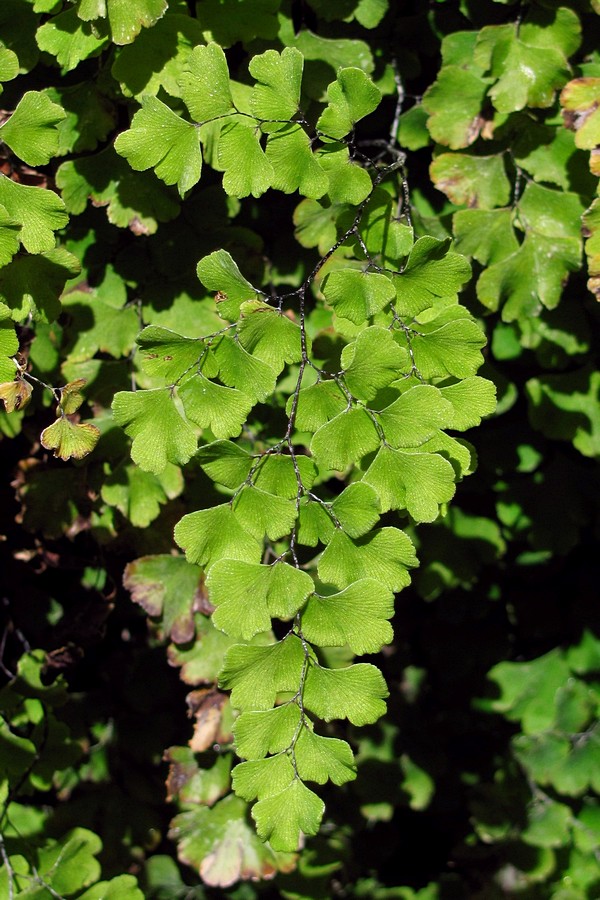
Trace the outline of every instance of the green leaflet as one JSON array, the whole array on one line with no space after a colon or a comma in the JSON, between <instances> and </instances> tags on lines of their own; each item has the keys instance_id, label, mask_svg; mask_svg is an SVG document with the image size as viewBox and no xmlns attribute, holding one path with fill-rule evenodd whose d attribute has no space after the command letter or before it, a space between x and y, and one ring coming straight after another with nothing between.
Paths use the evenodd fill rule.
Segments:
<instances>
[{"instance_id":1,"label":"green leaflet","mask_svg":"<svg viewBox=\"0 0 600 900\"><path fill-rule=\"evenodd\" d=\"M448 308L433 319L415 324L406 335L400 334L399 341L404 340L411 349L417 370L423 379L451 376L458 378L464 378L475 374L484 361L480 350L485 346L486 340L481 327L474 321L463 307L456 306Z\"/></svg>"},{"instance_id":2,"label":"green leaflet","mask_svg":"<svg viewBox=\"0 0 600 900\"><path fill-rule=\"evenodd\" d=\"M244 712L237 719L234 726L234 732L237 754L244 759L258 759L270 754L280 753L290 748L299 725L301 713L299 706L295 703L288 703L281 706L266 710Z\"/></svg>"},{"instance_id":3,"label":"green leaflet","mask_svg":"<svg viewBox=\"0 0 600 900\"><path fill-rule=\"evenodd\" d=\"M200 180L202 160L199 142L199 131L195 126L181 118L156 97L144 96L141 109L134 116L129 130L121 133L115 141L115 148L119 154L125 157L133 169L142 171L153 168L157 176L168 185L176 184L181 197Z\"/></svg>"},{"instance_id":4,"label":"green leaflet","mask_svg":"<svg viewBox=\"0 0 600 900\"><path fill-rule=\"evenodd\" d=\"M356 164L350 161L349 150L344 144L333 144L325 144L316 155L321 168L327 175L329 182L327 193L332 203L348 203L356 205L366 199L372 186L371 178L366 171Z\"/></svg>"},{"instance_id":5,"label":"green leaflet","mask_svg":"<svg viewBox=\"0 0 600 900\"><path fill-rule=\"evenodd\" d=\"M378 326L372 326L360 332L356 340L345 347L342 353L341 361L344 371L344 379L348 388L354 397L365 402L374 399L380 389L387 386L410 368L409 354L397 344L389 330Z\"/></svg>"},{"instance_id":6,"label":"green leaflet","mask_svg":"<svg viewBox=\"0 0 600 900\"><path fill-rule=\"evenodd\" d=\"M280 497L295 499L298 493L298 482L296 472L297 467L304 487L308 490L311 488L316 476L316 471L313 461L305 456L296 456L295 465L290 455L270 454L263 457L254 477L255 486L262 490Z\"/></svg>"},{"instance_id":7,"label":"green leaflet","mask_svg":"<svg viewBox=\"0 0 600 900\"><path fill-rule=\"evenodd\" d=\"M289 124L269 134L266 149L266 157L272 166L274 175L271 184L272 188L289 194L297 190L303 197L318 198L327 192L329 181L312 151L309 137L300 125Z\"/></svg>"},{"instance_id":8,"label":"green leaflet","mask_svg":"<svg viewBox=\"0 0 600 900\"><path fill-rule=\"evenodd\" d=\"M19 238L25 249L31 253L40 253L54 249L56 240L54 232L67 224L68 217L64 203L54 192L17 183L0 174L0 202L13 222L18 222L21 226Z\"/></svg>"},{"instance_id":9,"label":"green leaflet","mask_svg":"<svg viewBox=\"0 0 600 900\"><path fill-rule=\"evenodd\" d=\"M271 540L278 540L291 532L297 516L296 505L292 499L288 499L268 493L250 485L246 485L241 490L234 502L234 511L247 530L260 541L266 536Z\"/></svg>"},{"instance_id":10,"label":"green leaflet","mask_svg":"<svg viewBox=\"0 0 600 900\"><path fill-rule=\"evenodd\" d=\"M257 83L253 90L250 103L253 112L257 119L286 121L294 117L299 107L304 58L296 48L287 47L280 53L272 49L252 58L249 64L250 74L256 79Z\"/></svg>"},{"instance_id":11,"label":"green leaflet","mask_svg":"<svg viewBox=\"0 0 600 900\"><path fill-rule=\"evenodd\" d=\"M353 724L359 726L373 723L383 715L386 708L385 699L389 694L382 673L374 666L363 662L346 668L336 669L328 669L315 664L309 666L305 684L304 697L305 706L326 722L336 718L346 718Z\"/></svg>"},{"instance_id":12,"label":"green leaflet","mask_svg":"<svg viewBox=\"0 0 600 900\"><path fill-rule=\"evenodd\" d=\"M299 777L304 780L323 784L330 779L337 786L356 779L356 767L351 747L344 741L339 739L323 737L317 734L305 723L300 732L294 748L294 754Z\"/></svg>"},{"instance_id":13,"label":"green leaflet","mask_svg":"<svg viewBox=\"0 0 600 900\"><path fill-rule=\"evenodd\" d=\"M112 407L115 420L133 440L131 451L132 459L144 470L158 474L164 470L168 462L180 465L188 461L197 448L197 439L194 432L180 413L174 401L172 392L168 389L157 389L132 392L119 392L115 395Z\"/></svg>"},{"instance_id":14,"label":"green leaflet","mask_svg":"<svg viewBox=\"0 0 600 900\"><path fill-rule=\"evenodd\" d=\"M510 25L485 27L480 33L475 52L475 61L490 73L497 80L488 93L497 111L506 113L522 109L527 106L545 108L551 106L556 90L562 87L569 78L570 72L565 57L561 51L551 46L538 47L528 42L522 30L517 37L516 29Z\"/></svg>"},{"instance_id":15,"label":"green leaflet","mask_svg":"<svg viewBox=\"0 0 600 900\"><path fill-rule=\"evenodd\" d=\"M255 820L259 837L269 842L274 849L291 851L298 848L302 834L310 836L317 833L325 809L323 801L296 777L289 786L278 794L258 801L253 808L252 815Z\"/></svg>"},{"instance_id":16,"label":"green leaflet","mask_svg":"<svg viewBox=\"0 0 600 900\"><path fill-rule=\"evenodd\" d=\"M108 17L113 40L116 44L123 45L132 43L142 28L149 28L166 12L168 4L166 0L82 0L78 10L79 17L87 21L102 17Z\"/></svg>"},{"instance_id":17,"label":"green leaflet","mask_svg":"<svg viewBox=\"0 0 600 900\"><path fill-rule=\"evenodd\" d=\"M426 91L423 97L423 107L430 117L427 122L427 127L434 140L454 150L467 147L477 139L481 125L480 115L487 89L486 80L482 78L480 73L455 65L446 65L440 70L436 80Z\"/></svg>"},{"instance_id":18,"label":"green leaflet","mask_svg":"<svg viewBox=\"0 0 600 900\"><path fill-rule=\"evenodd\" d=\"M408 569L418 565L413 545L407 535L397 528L386 527L374 530L365 536L354 540L345 535L342 531L336 530L331 540L321 556L318 567L318 572L321 580L343 588L364 578L378 579L382 585L392 591L397 592L410 583Z\"/></svg>"},{"instance_id":19,"label":"green leaflet","mask_svg":"<svg viewBox=\"0 0 600 900\"><path fill-rule=\"evenodd\" d=\"M238 559L257 564L261 557L261 546L240 524L229 504L222 504L205 510L201 510L185 515L175 527L175 540L185 552L188 561L208 568L221 558Z\"/></svg>"},{"instance_id":20,"label":"green leaflet","mask_svg":"<svg viewBox=\"0 0 600 900\"><path fill-rule=\"evenodd\" d=\"M294 635L288 635L284 640L266 647L236 645L227 652L219 680L220 686L231 691L231 703L243 712L247 710L267 710L274 706L277 695L282 692L296 692L300 683L300 674L304 661L304 654L301 641Z\"/></svg>"},{"instance_id":21,"label":"green leaflet","mask_svg":"<svg viewBox=\"0 0 600 900\"><path fill-rule=\"evenodd\" d=\"M183 482L180 469L170 464L158 475L145 471L134 465L123 462L117 466L104 482L101 489L101 495L104 502L118 509L135 527L144 528L157 518L161 510L161 506L181 493Z\"/></svg>"},{"instance_id":22,"label":"green leaflet","mask_svg":"<svg viewBox=\"0 0 600 900\"><path fill-rule=\"evenodd\" d=\"M356 462L379 446L380 437L370 414L364 408L349 408L324 425L315 433L310 446L311 452L319 465L340 471L344 470L352 463Z\"/></svg>"},{"instance_id":23,"label":"green leaflet","mask_svg":"<svg viewBox=\"0 0 600 900\"><path fill-rule=\"evenodd\" d=\"M416 385L405 392L397 400L376 414L386 439L393 448L417 447L432 437L440 430L448 426L452 413L451 407L439 390L431 385Z\"/></svg>"},{"instance_id":24,"label":"green leaflet","mask_svg":"<svg viewBox=\"0 0 600 900\"><path fill-rule=\"evenodd\" d=\"M256 297L258 292L242 275L237 265L228 252L224 250L217 250L200 260L197 267L197 275L204 286L209 290L218 291L217 301L220 314L226 318L233 320L237 320L242 302Z\"/></svg>"},{"instance_id":25,"label":"green leaflet","mask_svg":"<svg viewBox=\"0 0 600 900\"><path fill-rule=\"evenodd\" d=\"M169 385L175 383L179 378L198 365L204 351L204 344L197 339L185 337L161 326L149 325L136 337L136 342L141 349L143 370L152 376L157 375L163 378Z\"/></svg>"},{"instance_id":26,"label":"green leaflet","mask_svg":"<svg viewBox=\"0 0 600 900\"><path fill-rule=\"evenodd\" d=\"M272 393L275 387L276 379L276 374L270 366L248 353L239 342L228 336L222 336L213 346L214 356L219 368L219 378L227 386L237 388L255 401L265 401Z\"/></svg>"},{"instance_id":27,"label":"green leaflet","mask_svg":"<svg viewBox=\"0 0 600 900\"><path fill-rule=\"evenodd\" d=\"M496 410L496 388L492 382L479 376L471 376L454 384L440 387L440 394L453 405L454 412L447 424L449 428L460 431L467 430L480 424L483 417L490 415Z\"/></svg>"},{"instance_id":28,"label":"green leaflet","mask_svg":"<svg viewBox=\"0 0 600 900\"><path fill-rule=\"evenodd\" d=\"M377 522L380 514L379 502L377 496L369 486L361 482L355 482L346 487L330 506L333 515L346 534L352 538L358 538L370 531Z\"/></svg>"},{"instance_id":29,"label":"green leaflet","mask_svg":"<svg viewBox=\"0 0 600 900\"><path fill-rule=\"evenodd\" d=\"M313 589L313 581L309 575L281 561L271 565L257 565L238 560L222 559L211 567L207 580L210 599L216 609L213 615L213 621L217 627L234 637L247 640L260 632L269 631L272 617L288 619L294 616Z\"/></svg>"},{"instance_id":30,"label":"green leaflet","mask_svg":"<svg viewBox=\"0 0 600 900\"><path fill-rule=\"evenodd\" d=\"M188 59L186 69L179 79L182 97L194 121L201 123L233 111L233 103L230 92L229 73L225 56L221 47L212 42L205 46L195 46Z\"/></svg>"},{"instance_id":31,"label":"green leaflet","mask_svg":"<svg viewBox=\"0 0 600 900\"><path fill-rule=\"evenodd\" d=\"M67 9L66 11L54 16L38 28L36 35L36 41L40 49L55 56L64 73L74 69L81 61L91 57L97 56L109 41L105 28L92 29L81 22L75 9Z\"/></svg>"},{"instance_id":32,"label":"green leaflet","mask_svg":"<svg viewBox=\"0 0 600 900\"><path fill-rule=\"evenodd\" d=\"M356 324L361 324L367 319L387 306L395 297L394 287L390 279L381 274L366 272L354 269L349 269L334 272L325 279L322 288L327 303L331 305L339 316L349 319Z\"/></svg>"},{"instance_id":33,"label":"green leaflet","mask_svg":"<svg viewBox=\"0 0 600 900\"><path fill-rule=\"evenodd\" d=\"M231 196L241 198L249 196L260 197L271 185L275 177L275 170L260 145L260 136L254 124L248 125L244 119L242 122L230 122L223 125L218 144L218 158L219 166L224 171L223 182L224 190Z\"/></svg>"},{"instance_id":34,"label":"green leaflet","mask_svg":"<svg viewBox=\"0 0 600 900\"><path fill-rule=\"evenodd\" d=\"M246 351L268 365L278 374L286 364L300 361L302 354L299 326L282 313L259 300L250 300L240 307L241 319L238 328L239 341Z\"/></svg>"},{"instance_id":35,"label":"green leaflet","mask_svg":"<svg viewBox=\"0 0 600 900\"><path fill-rule=\"evenodd\" d=\"M216 438L229 438L239 434L254 402L241 392L233 388L225 387L207 379L200 373L185 382L179 390L179 395L188 419L202 428L210 428Z\"/></svg>"},{"instance_id":36,"label":"green leaflet","mask_svg":"<svg viewBox=\"0 0 600 900\"><path fill-rule=\"evenodd\" d=\"M5 142L16 155L32 166L46 165L57 152L59 140L58 124L65 119L66 114L62 107L52 101L44 92L27 91L23 96L9 119L0 128L0 140Z\"/></svg>"},{"instance_id":37,"label":"green leaflet","mask_svg":"<svg viewBox=\"0 0 600 900\"><path fill-rule=\"evenodd\" d=\"M453 231L456 239L455 244L458 251L467 255L472 256L484 265L494 264L507 257L518 250L519 246L513 226L514 213L511 209L487 210L469 210L458 211L453 218Z\"/></svg>"},{"instance_id":38,"label":"green leaflet","mask_svg":"<svg viewBox=\"0 0 600 900\"><path fill-rule=\"evenodd\" d=\"M229 441L217 441L200 447L195 457L208 476L214 481L232 489L236 488L246 480L252 466L252 456L236 444Z\"/></svg>"},{"instance_id":39,"label":"green leaflet","mask_svg":"<svg viewBox=\"0 0 600 900\"><path fill-rule=\"evenodd\" d=\"M361 579L336 594L324 596L312 594L302 614L302 631L307 640L320 646L342 646L347 645L358 655L378 652L383 645L391 642L393 635L391 626L387 620L393 615L393 593L382 587L380 583L373 579Z\"/></svg>"},{"instance_id":40,"label":"green leaflet","mask_svg":"<svg viewBox=\"0 0 600 900\"><path fill-rule=\"evenodd\" d=\"M338 71L335 82L330 83L327 91L328 105L317 122L317 128L323 137L335 140L339 140L349 133L357 122L376 109L381 99L381 93L364 71L357 68L343 68Z\"/></svg>"},{"instance_id":41,"label":"green leaflet","mask_svg":"<svg viewBox=\"0 0 600 900\"><path fill-rule=\"evenodd\" d=\"M339 386L333 381L323 381L300 390L297 407L295 424L299 431L305 431L314 432L348 407L348 401ZM291 400L286 408L289 415L291 409Z\"/></svg>"},{"instance_id":42,"label":"green leaflet","mask_svg":"<svg viewBox=\"0 0 600 900\"><path fill-rule=\"evenodd\" d=\"M428 237L422 237L416 242L409 255L408 260L401 274L393 277L397 296L396 308L400 315L416 315L434 304L437 298L454 297L471 275L471 267L464 257L450 251L450 241Z\"/></svg>"},{"instance_id":43,"label":"green leaflet","mask_svg":"<svg viewBox=\"0 0 600 900\"><path fill-rule=\"evenodd\" d=\"M281 755L240 763L234 768L232 782L233 788L237 795L248 801L270 797L279 793L289 786L294 779L294 769L288 755Z\"/></svg>"},{"instance_id":44,"label":"green leaflet","mask_svg":"<svg viewBox=\"0 0 600 900\"><path fill-rule=\"evenodd\" d=\"M455 473L451 463L437 453L395 450L390 447L382 447L368 469L363 480L375 490L380 502L382 513L392 509L405 510L418 522L432 522L438 517L439 506L451 500L455 491Z\"/></svg>"}]
</instances>

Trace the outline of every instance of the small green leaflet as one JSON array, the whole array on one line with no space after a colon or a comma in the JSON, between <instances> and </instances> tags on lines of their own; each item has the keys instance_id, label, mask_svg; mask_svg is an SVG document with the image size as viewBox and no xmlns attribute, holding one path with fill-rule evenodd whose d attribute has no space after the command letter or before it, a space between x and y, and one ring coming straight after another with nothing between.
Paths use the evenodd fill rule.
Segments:
<instances>
[{"instance_id":1,"label":"small green leaflet","mask_svg":"<svg viewBox=\"0 0 600 900\"><path fill-rule=\"evenodd\" d=\"M179 395L188 419L202 428L210 428L216 438L226 438L238 436L253 405L253 401L238 390L219 385L207 379L200 373L185 382L179 390Z\"/></svg>"},{"instance_id":2,"label":"small green leaflet","mask_svg":"<svg viewBox=\"0 0 600 900\"><path fill-rule=\"evenodd\" d=\"M279 793L291 784L295 776L294 769L290 759L285 753L276 756L244 762L236 766L233 772L232 786L237 795L248 801L272 796Z\"/></svg>"},{"instance_id":3,"label":"small green leaflet","mask_svg":"<svg viewBox=\"0 0 600 900\"><path fill-rule=\"evenodd\" d=\"M324 784L329 779L337 786L356 779L356 766L351 748L345 741L334 738L323 737L314 733L307 720L303 725L294 747L294 755L299 777L303 780Z\"/></svg>"},{"instance_id":4,"label":"small green leaflet","mask_svg":"<svg viewBox=\"0 0 600 900\"><path fill-rule=\"evenodd\" d=\"M344 370L344 379L348 388L354 397L365 402L372 400L380 389L389 385L410 368L410 360L408 352L399 346L388 329L378 326L371 326L360 332L356 340L347 345L342 352L341 363Z\"/></svg>"},{"instance_id":5,"label":"small green leaflet","mask_svg":"<svg viewBox=\"0 0 600 900\"><path fill-rule=\"evenodd\" d=\"M439 506L451 500L455 492L455 473L452 464L440 455L432 452L421 452L397 450L384 446L379 451L366 473L363 480L375 490L381 504L382 513L391 509L406 510L416 522L432 522L438 517Z\"/></svg>"},{"instance_id":6,"label":"small green leaflet","mask_svg":"<svg viewBox=\"0 0 600 900\"><path fill-rule=\"evenodd\" d=\"M254 484L261 489L277 496L295 500L298 493L298 484L296 472L297 466L303 486L309 491L316 477L316 471L313 461L305 456L296 456L295 465L290 455L276 454L270 454L263 457L254 477Z\"/></svg>"},{"instance_id":7,"label":"small green leaflet","mask_svg":"<svg viewBox=\"0 0 600 900\"><path fill-rule=\"evenodd\" d=\"M224 335L211 344L218 367L219 378L227 386L237 388L255 401L265 401L275 389L276 374L270 366L248 353L238 341L228 335Z\"/></svg>"},{"instance_id":8,"label":"small green leaflet","mask_svg":"<svg viewBox=\"0 0 600 900\"><path fill-rule=\"evenodd\" d=\"M0 128L0 141L4 141L15 154L31 166L46 165L57 152L59 140L58 124L65 119L66 114L62 107L55 103L43 92L28 91L22 97L12 115Z\"/></svg>"},{"instance_id":9,"label":"small green leaflet","mask_svg":"<svg viewBox=\"0 0 600 900\"><path fill-rule=\"evenodd\" d=\"M188 59L186 70L180 79L182 97L194 121L200 124L233 111L233 102L231 96L227 63L223 50L216 43L210 43L206 46L195 46Z\"/></svg>"},{"instance_id":10,"label":"small green leaflet","mask_svg":"<svg viewBox=\"0 0 600 900\"><path fill-rule=\"evenodd\" d=\"M184 550L188 561L203 566L207 569L217 561L224 558L242 560L252 563L261 562L262 546L241 526L229 503L186 514L175 526L175 541Z\"/></svg>"},{"instance_id":11,"label":"small green leaflet","mask_svg":"<svg viewBox=\"0 0 600 900\"><path fill-rule=\"evenodd\" d=\"M361 663L338 669L327 669L315 663L309 666L304 688L304 702L307 708L324 721L346 718L354 725L361 726L374 723L386 712L385 698L389 695L382 673L372 664Z\"/></svg>"},{"instance_id":12,"label":"small green leaflet","mask_svg":"<svg viewBox=\"0 0 600 900\"><path fill-rule=\"evenodd\" d=\"M201 259L197 266L197 275L202 284L209 290L218 291L217 301L220 315L235 322L238 318L241 302L255 298L258 292L244 277L230 254L226 250L220 249Z\"/></svg>"},{"instance_id":13,"label":"small green leaflet","mask_svg":"<svg viewBox=\"0 0 600 900\"><path fill-rule=\"evenodd\" d=\"M335 381L323 381L302 389L299 393L295 424L299 431L315 432L327 422L349 407L349 402ZM287 407L288 416L291 410L291 398Z\"/></svg>"},{"instance_id":14,"label":"small green leaflet","mask_svg":"<svg viewBox=\"0 0 600 900\"><path fill-rule=\"evenodd\" d=\"M233 728L237 754L243 759L258 759L270 754L280 753L291 747L300 722L301 712L299 706L292 702L271 709L245 712L238 717Z\"/></svg>"},{"instance_id":15,"label":"small green leaflet","mask_svg":"<svg viewBox=\"0 0 600 900\"><path fill-rule=\"evenodd\" d=\"M397 295L397 312L401 315L416 315L434 304L437 298L454 297L471 276L471 268L467 258L450 251L450 240L440 240L427 236L418 239L411 251L405 267L400 275L393 276Z\"/></svg>"},{"instance_id":16,"label":"small green leaflet","mask_svg":"<svg viewBox=\"0 0 600 900\"><path fill-rule=\"evenodd\" d=\"M323 281L322 290L328 304L333 307L337 315L348 319L356 324L360 324L382 309L395 299L396 294L391 280L385 276L377 273L365 272L355 269L347 269L332 273Z\"/></svg>"},{"instance_id":17,"label":"small green leaflet","mask_svg":"<svg viewBox=\"0 0 600 900\"><path fill-rule=\"evenodd\" d=\"M315 433L310 446L311 452L319 465L339 471L345 470L350 464L358 461L367 454L378 448L380 441L380 437L371 415L364 408L352 408L340 414L323 426Z\"/></svg>"},{"instance_id":18,"label":"small green leaflet","mask_svg":"<svg viewBox=\"0 0 600 900\"><path fill-rule=\"evenodd\" d=\"M115 395L112 407L115 420L133 440L131 451L132 459L144 470L158 474L164 470L168 462L181 465L187 462L196 450L197 446L196 434L182 416L174 402L170 389L156 389L133 392L119 392Z\"/></svg>"},{"instance_id":19,"label":"small green leaflet","mask_svg":"<svg viewBox=\"0 0 600 900\"><path fill-rule=\"evenodd\" d=\"M408 339L401 333L398 340L406 340L411 349L417 370L423 379L452 376L462 378L474 375L483 363L482 349L486 343L486 338L481 328L471 317L467 310L460 306L450 306L432 319L416 323L410 330Z\"/></svg>"},{"instance_id":20,"label":"small green leaflet","mask_svg":"<svg viewBox=\"0 0 600 900\"><path fill-rule=\"evenodd\" d=\"M331 505L331 511L337 521L347 535L352 538L357 538L362 536L372 529L378 520L381 512L377 495L369 486L362 482L354 482L347 486Z\"/></svg>"},{"instance_id":21,"label":"small green leaflet","mask_svg":"<svg viewBox=\"0 0 600 900\"><path fill-rule=\"evenodd\" d=\"M257 119L286 121L293 118L299 107L304 58L300 51L292 47L285 47L281 54L274 50L269 50L251 59L249 65L250 74L256 79L257 83L253 90L251 98L251 108Z\"/></svg>"},{"instance_id":22,"label":"small green leaflet","mask_svg":"<svg viewBox=\"0 0 600 900\"><path fill-rule=\"evenodd\" d=\"M168 185L176 184L181 197L200 180L202 162L198 129L172 111L169 107L156 97L144 96L142 103L142 107L134 116L129 130L119 134L115 142L115 148L120 155L126 158L133 169L141 171L153 168L157 176Z\"/></svg>"},{"instance_id":23,"label":"small green leaflet","mask_svg":"<svg viewBox=\"0 0 600 900\"><path fill-rule=\"evenodd\" d=\"M223 440L214 442L201 447L196 454L196 459L209 477L216 482L232 489L236 488L244 482L248 476L253 463L252 456L240 447L232 442Z\"/></svg>"},{"instance_id":24,"label":"small green leaflet","mask_svg":"<svg viewBox=\"0 0 600 900\"><path fill-rule=\"evenodd\" d=\"M411 582L408 569L418 565L413 545L408 536L398 528L385 527L371 531L368 535L358 539L352 539L337 529L320 559L317 571L322 581L344 588L362 579L367 578L379 580L380 584L392 591L399 592Z\"/></svg>"},{"instance_id":25,"label":"small green leaflet","mask_svg":"<svg viewBox=\"0 0 600 900\"><path fill-rule=\"evenodd\" d=\"M247 530L260 541L266 536L271 540L278 540L291 532L297 516L296 507L294 500L281 497L261 490L251 485L245 485L236 497L233 506L236 514Z\"/></svg>"},{"instance_id":26,"label":"small green leaflet","mask_svg":"<svg viewBox=\"0 0 600 900\"><path fill-rule=\"evenodd\" d=\"M336 594L324 596L312 594L302 614L302 631L307 640L320 646L349 646L355 654L377 653L384 644L390 643L394 635L388 619L393 615L394 594L374 579L361 579Z\"/></svg>"},{"instance_id":27,"label":"small green leaflet","mask_svg":"<svg viewBox=\"0 0 600 900\"><path fill-rule=\"evenodd\" d=\"M381 99L381 93L366 73L361 69L351 67L340 69L337 74L336 81L331 83L327 89L328 105L317 122L317 128L322 137L338 140L346 136L353 128L356 123L376 109Z\"/></svg>"},{"instance_id":28,"label":"small green leaflet","mask_svg":"<svg viewBox=\"0 0 600 900\"><path fill-rule=\"evenodd\" d=\"M252 815L255 820L259 837L263 840L268 840L273 849L291 851L298 849L302 833L309 836L317 833L325 809L323 801L303 784L299 779L295 778L289 786L278 794L258 801L252 809Z\"/></svg>"},{"instance_id":29,"label":"small green leaflet","mask_svg":"<svg viewBox=\"0 0 600 900\"><path fill-rule=\"evenodd\" d=\"M211 602L216 608L212 618L216 627L239 639L248 640L256 634L268 631L271 626L271 619L275 617L286 619L293 617L312 591L314 586L311 577L306 573L284 562L277 562L272 565L257 565L238 560L222 559L211 567L207 580L207 586Z\"/></svg>"},{"instance_id":30,"label":"small green leaflet","mask_svg":"<svg viewBox=\"0 0 600 900\"><path fill-rule=\"evenodd\" d=\"M512 25L487 26L481 30L475 51L476 62L489 70L496 82L488 92L496 110L502 113L508 113L530 107L546 108L552 105L556 90L561 88L569 79L570 71L565 57L562 52L551 47L536 47L517 37L517 30Z\"/></svg>"},{"instance_id":31,"label":"small green leaflet","mask_svg":"<svg viewBox=\"0 0 600 900\"><path fill-rule=\"evenodd\" d=\"M182 336L171 330L157 325L150 325L143 329L135 340L141 349L143 370L152 376L157 375L163 378L169 384L173 384L183 375L198 364L204 350L204 344L197 339Z\"/></svg>"},{"instance_id":32,"label":"small green leaflet","mask_svg":"<svg viewBox=\"0 0 600 900\"><path fill-rule=\"evenodd\" d=\"M218 166L224 170L223 187L227 194L234 197L241 198L251 195L258 198L270 187L275 177L275 172L271 163L265 155L260 144L260 135L256 126L237 121L226 123L223 127L218 142Z\"/></svg>"},{"instance_id":33,"label":"small green leaflet","mask_svg":"<svg viewBox=\"0 0 600 900\"><path fill-rule=\"evenodd\" d=\"M446 425L453 430L463 431L479 425L484 417L493 414L496 408L496 387L491 381L475 375L453 384L439 387L442 397L451 403L454 409L454 413Z\"/></svg>"},{"instance_id":34,"label":"small green leaflet","mask_svg":"<svg viewBox=\"0 0 600 900\"><path fill-rule=\"evenodd\" d=\"M480 74L457 65L446 65L439 71L436 81L424 92L422 106L429 115L427 127L434 140L454 150L469 146L478 138L482 123L481 110L484 104L488 83Z\"/></svg>"},{"instance_id":35,"label":"small green leaflet","mask_svg":"<svg viewBox=\"0 0 600 900\"><path fill-rule=\"evenodd\" d=\"M91 29L88 25L84 26L80 20L75 9L71 8L53 17L40 26L36 33L36 41L40 49L55 57L63 72L67 72L75 68L84 60L98 55L109 42L106 28Z\"/></svg>"},{"instance_id":36,"label":"small green leaflet","mask_svg":"<svg viewBox=\"0 0 600 900\"><path fill-rule=\"evenodd\" d=\"M329 182L327 193L332 203L346 203L357 205L366 199L372 187L371 179L367 171L357 164L350 161L349 150L345 144L326 144L317 152L317 157L320 167L327 175Z\"/></svg>"},{"instance_id":37,"label":"small green leaflet","mask_svg":"<svg viewBox=\"0 0 600 900\"><path fill-rule=\"evenodd\" d=\"M300 639L294 635L288 635L284 640L266 647L243 645L235 645L227 652L219 680L219 686L230 691L232 705L243 712L247 710L267 710L274 706L277 695L282 692L296 692L300 683L300 675L304 662L304 652Z\"/></svg>"},{"instance_id":38,"label":"small green leaflet","mask_svg":"<svg viewBox=\"0 0 600 900\"><path fill-rule=\"evenodd\" d=\"M68 223L68 215L63 201L52 191L37 187L20 184L1 174L0 179L0 201L11 220L21 225L20 240L29 253L35 254L54 249L56 241L54 232Z\"/></svg>"},{"instance_id":39,"label":"small green leaflet","mask_svg":"<svg viewBox=\"0 0 600 900\"><path fill-rule=\"evenodd\" d=\"M453 217L453 229L456 249L461 253L473 257L485 266L495 264L518 250L519 246L513 226L514 213L512 209L481 210L477 209L471 210L459 210Z\"/></svg>"},{"instance_id":40,"label":"small green leaflet","mask_svg":"<svg viewBox=\"0 0 600 900\"><path fill-rule=\"evenodd\" d=\"M441 429L447 427L452 415L452 407L435 386L418 384L408 390L392 403L377 414L386 439L392 447L416 447L433 437Z\"/></svg>"},{"instance_id":41,"label":"small green leaflet","mask_svg":"<svg viewBox=\"0 0 600 900\"><path fill-rule=\"evenodd\" d=\"M309 136L299 124L290 123L269 134L266 149L266 158L272 165L274 174L271 184L271 188L287 193L298 191L303 197L318 198L327 192L329 183L328 179L312 152Z\"/></svg>"},{"instance_id":42,"label":"small green leaflet","mask_svg":"<svg viewBox=\"0 0 600 900\"><path fill-rule=\"evenodd\" d=\"M278 374L286 363L299 362L302 356L301 338L299 326L282 313L259 300L252 300L244 303L240 308L241 319L238 328L239 341L246 351L267 364Z\"/></svg>"}]
</instances>

